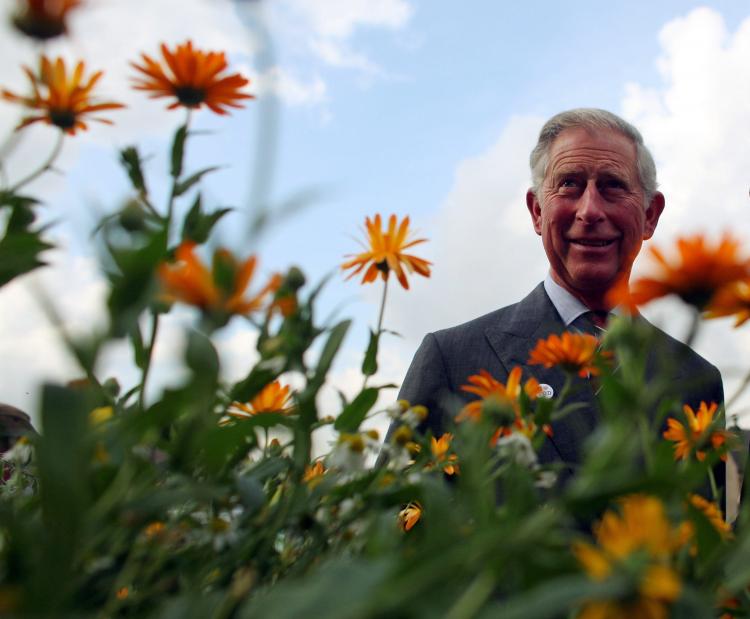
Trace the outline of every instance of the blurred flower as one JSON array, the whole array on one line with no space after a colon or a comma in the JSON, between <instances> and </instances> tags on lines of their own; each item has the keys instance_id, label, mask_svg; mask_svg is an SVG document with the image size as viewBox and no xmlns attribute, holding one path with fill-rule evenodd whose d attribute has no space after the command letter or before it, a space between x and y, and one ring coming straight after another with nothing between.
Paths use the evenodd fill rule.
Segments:
<instances>
[{"instance_id":1,"label":"blurred flower","mask_svg":"<svg viewBox=\"0 0 750 619\"><path fill-rule=\"evenodd\" d=\"M444 473L451 476L459 471L456 454L448 454L450 449L453 436L451 433L445 433L438 439L431 437L430 445L433 458L434 458L434 464L441 468Z\"/></svg>"},{"instance_id":2,"label":"blurred flower","mask_svg":"<svg viewBox=\"0 0 750 619\"><path fill-rule=\"evenodd\" d=\"M289 402L291 397L289 385L282 386L278 380L274 380L263 388L249 403L232 402L227 414L238 419L246 419L258 414L273 412L285 414L290 412L293 408Z\"/></svg>"},{"instance_id":3,"label":"blurred flower","mask_svg":"<svg viewBox=\"0 0 750 619\"><path fill-rule=\"evenodd\" d=\"M678 255L669 261L658 247L650 247L650 253L657 263L656 272L652 277L639 278L630 285L625 281L619 282L610 293L610 301L615 305L620 305L634 311L636 306L670 294L678 295L683 301L702 311L708 306L719 289L738 280L747 279L750 275L750 263L747 259L739 257L740 243L726 233L716 246L709 245L702 235L678 238L676 242Z\"/></svg>"},{"instance_id":4,"label":"blurred flower","mask_svg":"<svg viewBox=\"0 0 750 619\"><path fill-rule=\"evenodd\" d=\"M160 521L153 521L144 528L144 534L147 539L153 539L162 535L166 527L164 523Z\"/></svg>"},{"instance_id":5,"label":"blurred flower","mask_svg":"<svg viewBox=\"0 0 750 619\"><path fill-rule=\"evenodd\" d=\"M97 426L111 419L114 414L114 410L112 406L104 406L102 407L98 407L92 410L89 414L89 421L93 426Z\"/></svg>"},{"instance_id":6,"label":"blurred flower","mask_svg":"<svg viewBox=\"0 0 750 619\"><path fill-rule=\"evenodd\" d=\"M593 581L603 581L617 571L632 577L634 566L639 570L633 594L619 599L590 601L585 604L578 619L629 619L633 617L667 618L669 614L669 605L679 597L681 590L680 575L670 566L673 555L683 542L678 528L672 526L667 517L662 502L657 498L644 495L630 495L620 499L620 513L610 510L592 528L597 545L581 542L575 542L571 550L584 570Z\"/></svg>"},{"instance_id":7,"label":"blurred flower","mask_svg":"<svg viewBox=\"0 0 750 619\"><path fill-rule=\"evenodd\" d=\"M399 400L385 410L391 419L413 429L425 421L428 415L428 411L426 407L422 405L411 406L407 400Z\"/></svg>"},{"instance_id":8,"label":"blurred flower","mask_svg":"<svg viewBox=\"0 0 750 619\"><path fill-rule=\"evenodd\" d=\"M311 489L318 485L326 471L325 467L322 460L318 460L306 467L303 476L302 481L308 485Z\"/></svg>"},{"instance_id":9,"label":"blurred flower","mask_svg":"<svg viewBox=\"0 0 750 619\"><path fill-rule=\"evenodd\" d=\"M466 419L476 421L481 418L483 409L489 404L497 407L500 417L503 408L510 412L507 426L520 417L521 411L518 400L521 394L521 374L523 370L517 366L510 371L506 384L501 383L486 370L479 370L479 374L472 374L467 380L469 384L461 386L461 390L479 396L480 399L466 404L457 416L455 421L462 421ZM529 399L534 400L542 393L539 383L535 378L529 378L523 386L523 391Z\"/></svg>"},{"instance_id":10,"label":"blurred flower","mask_svg":"<svg viewBox=\"0 0 750 619\"><path fill-rule=\"evenodd\" d=\"M348 433L341 433L336 444L332 450L326 457L326 461L329 467L340 470L344 472L357 472L364 469L366 456L365 451L367 444L364 436L359 433L352 434Z\"/></svg>"},{"instance_id":11,"label":"blurred flower","mask_svg":"<svg viewBox=\"0 0 750 619\"><path fill-rule=\"evenodd\" d=\"M675 442L674 449L675 460L686 459L694 450L696 458L703 462L706 456L705 447L709 446L716 451L725 444L728 433L723 430L710 431L718 407L715 402L708 405L702 401L696 412L687 403L683 408L687 423L687 428L683 423L672 417L667 419L668 429L662 433L664 438ZM721 460L726 460L726 453L721 455Z\"/></svg>"},{"instance_id":12,"label":"blurred flower","mask_svg":"<svg viewBox=\"0 0 750 619\"><path fill-rule=\"evenodd\" d=\"M537 469L538 461L536 453L528 437L524 434L513 432L506 434L501 434L495 441L494 445L503 460L514 462L523 467L533 470Z\"/></svg>"},{"instance_id":13,"label":"blurred flower","mask_svg":"<svg viewBox=\"0 0 750 619\"><path fill-rule=\"evenodd\" d=\"M129 587L120 587L116 592L116 598L119 600L124 600L128 598L130 594L130 590Z\"/></svg>"},{"instance_id":14,"label":"blurred flower","mask_svg":"<svg viewBox=\"0 0 750 619\"><path fill-rule=\"evenodd\" d=\"M750 319L750 280L743 280L729 284L718 290L706 308L705 317L710 319L728 316L734 316L736 320L735 327L739 327Z\"/></svg>"},{"instance_id":15,"label":"blurred flower","mask_svg":"<svg viewBox=\"0 0 750 619\"><path fill-rule=\"evenodd\" d=\"M67 72L64 61L60 56L53 60L41 55L39 73L35 74L27 67L23 68L30 81L33 92L32 96L25 97L3 89L2 98L39 112L38 114L24 117L16 129L21 129L35 122L43 122L57 127L73 136L78 129L88 129L83 117L93 112L123 108L122 104L114 102L93 103L91 92L103 74L101 70L84 80L84 63L80 60L70 76ZM99 118L89 118L91 120L107 124L112 124L110 120Z\"/></svg>"},{"instance_id":16,"label":"blurred flower","mask_svg":"<svg viewBox=\"0 0 750 619\"><path fill-rule=\"evenodd\" d=\"M228 67L224 52L206 52L193 48L192 41L188 41L178 46L171 52L164 43L160 46L166 67L145 54L141 54L143 64L131 63L133 67L145 75L135 79L134 88L151 92L151 98L173 97L177 100L169 105L167 109L174 109L180 106L188 108L198 108L204 104L216 114L228 114L226 107L242 108L238 101L255 98L251 95L240 91L250 81L238 73L221 75Z\"/></svg>"},{"instance_id":17,"label":"blurred flower","mask_svg":"<svg viewBox=\"0 0 750 619\"><path fill-rule=\"evenodd\" d=\"M261 309L277 283L277 279L273 278L253 296L244 297L255 271L257 260L255 256L251 256L242 263L238 263L232 254L223 249L215 250L212 271L208 270L194 253L195 243L185 240L175 251L175 263L163 263L157 271L164 290L162 298L168 302L181 302L195 306L205 311L212 311L227 315L246 315Z\"/></svg>"},{"instance_id":18,"label":"blurred flower","mask_svg":"<svg viewBox=\"0 0 750 619\"><path fill-rule=\"evenodd\" d=\"M552 334L545 340L540 339L530 353L528 364L537 364L549 368L557 366L566 372L575 373L584 378L592 375L596 376L601 372L595 364L598 357L607 357L607 353L598 351L600 343L595 336L584 333L575 333L566 331L560 335Z\"/></svg>"},{"instance_id":19,"label":"blurred flower","mask_svg":"<svg viewBox=\"0 0 750 619\"><path fill-rule=\"evenodd\" d=\"M81 4L83 0L20 0L18 10L13 19L13 24L19 31L28 36L36 39L45 40L67 33L66 19L69 12Z\"/></svg>"},{"instance_id":20,"label":"blurred flower","mask_svg":"<svg viewBox=\"0 0 750 619\"><path fill-rule=\"evenodd\" d=\"M410 502L404 509L399 512L398 517L398 523L402 530L406 532L412 529L417 523L421 519L422 513L421 505L417 502Z\"/></svg>"},{"instance_id":21,"label":"blurred flower","mask_svg":"<svg viewBox=\"0 0 750 619\"><path fill-rule=\"evenodd\" d=\"M691 494L688 498L690 504L701 512L712 525L722 538L729 539L733 536L731 525L725 521L723 513L717 504L708 500L701 496L696 494Z\"/></svg>"},{"instance_id":22,"label":"blurred flower","mask_svg":"<svg viewBox=\"0 0 750 619\"><path fill-rule=\"evenodd\" d=\"M430 276L430 262L409 254L402 253L408 248L427 241L424 239L408 240L409 232L409 216L405 217L399 225L396 215L390 215L387 231L383 231L381 218L380 214L376 214L372 220L367 216L365 223L368 241L364 251L341 265L342 270L354 269L346 279L350 279L367 267L361 283L375 282L378 273L385 282L392 270L395 274L399 282L404 289L410 288L403 267L411 273L415 272L426 277Z\"/></svg>"}]
</instances>

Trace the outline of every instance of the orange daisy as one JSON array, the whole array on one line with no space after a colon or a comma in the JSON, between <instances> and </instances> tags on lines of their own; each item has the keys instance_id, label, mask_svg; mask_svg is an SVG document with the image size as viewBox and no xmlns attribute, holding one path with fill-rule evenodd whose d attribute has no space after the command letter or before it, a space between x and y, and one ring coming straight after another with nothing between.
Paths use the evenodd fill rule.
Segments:
<instances>
[{"instance_id":1,"label":"orange daisy","mask_svg":"<svg viewBox=\"0 0 750 619\"><path fill-rule=\"evenodd\" d=\"M452 475L458 472L457 456L454 454L448 454L453 436L451 433L444 433L439 439L431 438L431 451L437 465L441 467L444 473L448 475Z\"/></svg>"},{"instance_id":2,"label":"orange daisy","mask_svg":"<svg viewBox=\"0 0 750 619\"><path fill-rule=\"evenodd\" d=\"M355 256L350 260L341 265L342 270L354 269L346 279L353 277L367 267L361 283L367 283L375 281L379 273L384 282L393 270L399 282L404 289L410 288L403 267L411 273L415 272L425 277L430 277L430 262L409 254L403 253L406 249L426 241L426 239L417 239L409 240L409 216L405 217L399 225L396 215L390 215L387 231L382 229L382 220L380 214L376 214L372 220L367 216L365 223L369 246L367 250Z\"/></svg>"},{"instance_id":3,"label":"orange daisy","mask_svg":"<svg viewBox=\"0 0 750 619\"><path fill-rule=\"evenodd\" d=\"M723 539L730 539L733 535L732 526L725 521L723 513L716 502L712 502L697 494L690 494L688 499L690 504L697 509L702 512L707 519Z\"/></svg>"},{"instance_id":4,"label":"orange daisy","mask_svg":"<svg viewBox=\"0 0 750 619\"><path fill-rule=\"evenodd\" d=\"M278 380L274 380L263 388L250 402L245 403L233 402L227 414L238 419L246 419L259 414L273 412L287 414L293 409L289 402L291 397L289 385L282 386Z\"/></svg>"},{"instance_id":5,"label":"orange daisy","mask_svg":"<svg viewBox=\"0 0 750 619\"><path fill-rule=\"evenodd\" d=\"M467 380L469 384L461 386L461 390L479 396L480 399L467 403L456 417L456 421L460 422L466 419L477 421L481 418L483 408L488 401L496 401L500 406L509 408L514 416L512 427L518 430L529 430L533 436L537 426L531 421L521 419L521 410L518 400L521 394L521 367L515 367L511 371L505 384L501 383L486 370L480 370L478 374L471 375ZM533 400L537 398L542 391L536 378L529 378L523 386L523 390L529 398ZM503 427L498 430L493 438L493 444L502 435L511 433L510 427ZM549 434L552 429L545 425L543 430Z\"/></svg>"},{"instance_id":6,"label":"orange daisy","mask_svg":"<svg viewBox=\"0 0 750 619\"><path fill-rule=\"evenodd\" d=\"M714 421L714 416L718 407L715 402L708 405L702 401L696 413L688 404L684 405L683 410L686 416L687 428L683 423L672 417L667 419L668 428L663 434L664 438L675 442L674 448L676 460L687 459L693 450L698 461L704 461L706 454L705 449L697 449L705 442L712 448L716 450L720 448L725 444L728 433L724 430L715 430L707 436L709 430ZM726 461L726 454L722 454L721 459Z\"/></svg>"},{"instance_id":7,"label":"orange daisy","mask_svg":"<svg viewBox=\"0 0 750 619\"><path fill-rule=\"evenodd\" d=\"M677 238L677 255L668 260L662 251L656 247L650 247L650 253L656 263L656 273L650 277L639 278L628 287L627 282L622 281L610 291L609 299L613 304L627 307L634 311L636 306L667 295L676 294L685 302L701 310L705 309L710 303L719 289L738 280L747 279L750 275L750 262L739 255L740 243L726 233L716 246L709 244L702 235Z\"/></svg>"},{"instance_id":8,"label":"orange daisy","mask_svg":"<svg viewBox=\"0 0 750 619\"><path fill-rule=\"evenodd\" d=\"M99 70L85 80L84 75L85 66L83 61L78 62L71 74L67 72L64 60L60 57L52 60L43 55L40 60L39 75L27 67L23 68L30 81L33 92L31 96L23 96L4 89L1 94L4 99L18 103L39 113L25 117L16 129L21 129L35 122L43 122L57 127L73 136L78 129L86 130L87 126L83 119L88 114L101 111L123 108L122 104L114 102L93 103L91 95L92 90L103 74ZM98 118L90 118L98 122L112 124L109 120Z\"/></svg>"},{"instance_id":9,"label":"orange daisy","mask_svg":"<svg viewBox=\"0 0 750 619\"><path fill-rule=\"evenodd\" d=\"M20 0L18 11L13 18L13 24L22 33L33 38L44 40L56 37L67 32L66 18L68 13L73 9L82 4L82 0Z\"/></svg>"},{"instance_id":10,"label":"orange daisy","mask_svg":"<svg viewBox=\"0 0 750 619\"><path fill-rule=\"evenodd\" d=\"M398 521L399 525L403 531L410 531L417 523L421 519L422 513L421 505L417 502L411 502L402 510L398 513Z\"/></svg>"},{"instance_id":11,"label":"orange daisy","mask_svg":"<svg viewBox=\"0 0 750 619\"><path fill-rule=\"evenodd\" d=\"M310 465L306 466L303 476L302 481L307 484L311 489L318 485L322 479L326 471L326 469L322 460L318 460Z\"/></svg>"},{"instance_id":12,"label":"orange daisy","mask_svg":"<svg viewBox=\"0 0 750 619\"><path fill-rule=\"evenodd\" d=\"M750 319L750 279L734 282L718 290L709 304L706 309L705 317L710 319L728 316L735 316L735 327L739 327Z\"/></svg>"},{"instance_id":13,"label":"orange daisy","mask_svg":"<svg viewBox=\"0 0 750 619\"><path fill-rule=\"evenodd\" d=\"M204 104L216 114L228 114L227 107L242 108L240 101L255 97L240 90L250 81L238 73L230 74L222 74L228 67L224 52L206 52L193 48L192 41L177 46L172 52L165 44L160 44L166 67L145 54L141 54L143 64L131 63L133 67L145 76L136 78L133 88L151 92L150 98L173 97L177 100L169 105L167 109L174 109L180 106L188 108L199 108Z\"/></svg>"},{"instance_id":14,"label":"orange daisy","mask_svg":"<svg viewBox=\"0 0 750 619\"><path fill-rule=\"evenodd\" d=\"M158 272L164 290L163 299L168 302L181 302L198 307L205 311L213 311L231 315L235 314L246 315L262 308L266 298L279 286L281 278L277 275L272 276L269 282L257 293L249 297L244 296L253 276L257 262L256 256L251 256L245 261L238 264L234 257L226 250L220 249L215 252L212 271L206 268L194 253L195 243L186 240L176 250L174 263L160 265Z\"/></svg>"},{"instance_id":15,"label":"orange daisy","mask_svg":"<svg viewBox=\"0 0 750 619\"><path fill-rule=\"evenodd\" d=\"M600 343L595 336L584 333L563 332L562 335L552 334L545 340L540 339L530 354L528 363L533 364L538 364L548 368L558 366L567 372L575 373L584 378L591 375L600 375L600 370L595 364L598 357L608 357L607 353L598 351Z\"/></svg>"}]
</instances>

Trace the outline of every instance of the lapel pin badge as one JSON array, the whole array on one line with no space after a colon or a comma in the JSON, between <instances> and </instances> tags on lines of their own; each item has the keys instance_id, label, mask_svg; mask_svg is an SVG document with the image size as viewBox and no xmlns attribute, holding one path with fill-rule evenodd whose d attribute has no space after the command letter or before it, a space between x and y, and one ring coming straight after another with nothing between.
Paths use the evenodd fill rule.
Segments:
<instances>
[{"instance_id":1,"label":"lapel pin badge","mask_svg":"<svg viewBox=\"0 0 750 619\"><path fill-rule=\"evenodd\" d=\"M550 385L541 383L543 384L539 384L541 391L540 397L547 399L551 399L554 395L554 390Z\"/></svg>"}]
</instances>

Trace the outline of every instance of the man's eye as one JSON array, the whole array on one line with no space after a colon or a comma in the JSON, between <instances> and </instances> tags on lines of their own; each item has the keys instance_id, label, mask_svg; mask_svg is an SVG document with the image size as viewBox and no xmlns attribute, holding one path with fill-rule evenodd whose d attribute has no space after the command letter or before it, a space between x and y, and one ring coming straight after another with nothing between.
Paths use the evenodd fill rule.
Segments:
<instances>
[{"instance_id":1,"label":"man's eye","mask_svg":"<svg viewBox=\"0 0 750 619\"><path fill-rule=\"evenodd\" d=\"M566 178L561 181L560 186L569 188L572 187L576 187L577 183L576 179L572 178Z\"/></svg>"},{"instance_id":2,"label":"man's eye","mask_svg":"<svg viewBox=\"0 0 750 619\"><path fill-rule=\"evenodd\" d=\"M604 186L606 189L619 190L625 189L627 188L626 184L622 181L618 179L610 179L604 182Z\"/></svg>"}]
</instances>

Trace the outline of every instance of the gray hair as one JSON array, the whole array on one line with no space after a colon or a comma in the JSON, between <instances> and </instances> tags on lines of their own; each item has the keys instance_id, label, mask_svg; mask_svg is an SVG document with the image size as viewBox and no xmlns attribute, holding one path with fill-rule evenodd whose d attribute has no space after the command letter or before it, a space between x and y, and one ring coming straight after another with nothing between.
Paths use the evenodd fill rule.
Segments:
<instances>
[{"instance_id":1,"label":"gray hair","mask_svg":"<svg viewBox=\"0 0 750 619\"><path fill-rule=\"evenodd\" d=\"M636 166L640 184L645 196L646 206L657 191L656 169L653 157L644 143L641 133L634 126L618 116L606 110L594 108L578 108L559 113L548 120L542 128L536 145L530 155L530 163L533 191L538 197L547 169L551 145L561 132L567 129L582 128L591 131L605 129L619 132L630 139L636 148Z\"/></svg>"}]
</instances>

